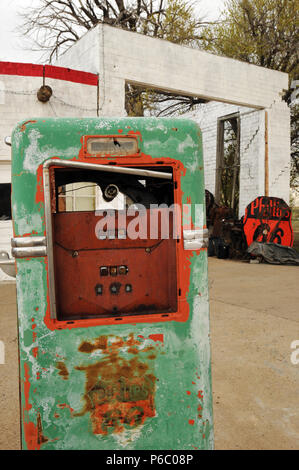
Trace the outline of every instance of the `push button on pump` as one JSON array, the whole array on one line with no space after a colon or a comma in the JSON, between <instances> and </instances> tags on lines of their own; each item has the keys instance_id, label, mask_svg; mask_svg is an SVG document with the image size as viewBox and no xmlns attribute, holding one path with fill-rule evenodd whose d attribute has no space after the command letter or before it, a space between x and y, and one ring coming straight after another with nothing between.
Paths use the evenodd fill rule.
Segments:
<instances>
[{"instance_id":1,"label":"push button on pump","mask_svg":"<svg viewBox=\"0 0 299 470\"><path fill-rule=\"evenodd\" d=\"M121 266L119 266L118 271L120 275L126 275L128 272L128 267L123 265Z\"/></svg>"},{"instance_id":2,"label":"push button on pump","mask_svg":"<svg viewBox=\"0 0 299 470\"><path fill-rule=\"evenodd\" d=\"M110 275L113 276L117 276L117 266L111 266L110 269Z\"/></svg>"},{"instance_id":3,"label":"push button on pump","mask_svg":"<svg viewBox=\"0 0 299 470\"><path fill-rule=\"evenodd\" d=\"M100 275L103 276L108 276L108 272L109 273L108 267L105 266L101 266L100 269Z\"/></svg>"},{"instance_id":4,"label":"push button on pump","mask_svg":"<svg viewBox=\"0 0 299 470\"><path fill-rule=\"evenodd\" d=\"M109 288L110 289L110 293L114 295L120 294L119 293L121 287L121 284L119 283L112 283Z\"/></svg>"},{"instance_id":5,"label":"push button on pump","mask_svg":"<svg viewBox=\"0 0 299 470\"><path fill-rule=\"evenodd\" d=\"M103 293L103 286L101 284L97 284L95 288L96 294L97 295L102 295Z\"/></svg>"},{"instance_id":6,"label":"push button on pump","mask_svg":"<svg viewBox=\"0 0 299 470\"><path fill-rule=\"evenodd\" d=\"M111 267L105 266L101 266L100 269L100 276L107 276L109 275L114 277L118 275L125 275L127 274L129 270L127 266L125 265L122 265L118 266L109 266Z\"/></svg>"}]
</instances>

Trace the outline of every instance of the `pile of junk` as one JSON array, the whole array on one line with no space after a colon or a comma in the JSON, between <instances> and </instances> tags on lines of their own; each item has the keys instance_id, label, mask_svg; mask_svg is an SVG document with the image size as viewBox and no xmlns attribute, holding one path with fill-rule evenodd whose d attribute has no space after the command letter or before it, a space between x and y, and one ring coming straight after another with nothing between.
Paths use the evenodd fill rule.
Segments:
<instances>
[{"instance_id":1,"label":"pile of junk","mask_svg":"<svg viewBox=\"0 0 299 470\"><path fill-rule=\"evenodd\" d=\"M258 197L247 206L245 210L245 215L238 219L234 216L234 212L231 208L218 205L212 193L207 190L205 191L206 207L206 217L209 236L208 256L214 256L220 259L237 259L255 263L264 262L274 264L299 265L299 253L293 248L294 236L291 220L292 211L282 198L263 196Z\"/></svg>"}]
</instances>

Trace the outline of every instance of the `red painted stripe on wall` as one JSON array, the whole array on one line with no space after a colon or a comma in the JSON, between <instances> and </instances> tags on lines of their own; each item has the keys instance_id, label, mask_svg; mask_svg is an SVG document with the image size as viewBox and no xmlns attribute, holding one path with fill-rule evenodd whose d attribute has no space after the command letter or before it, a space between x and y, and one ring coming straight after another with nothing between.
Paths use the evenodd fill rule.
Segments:
<instances>
[{"instance_id":1,"label":"red painted stripe on wall","mask_svg":"<svg viewBox=\"0 0 299 470\"><path fill-rule=\"evenodd\" d=\"M31 76L43 76L43 65L32 64L24 63L2 62L0 62L0 74L8 75Z\"/></svg>"},{"instance_id":2,"label":"red painted stripe on wall","mask_svg":"<svg viewBox=\"0 0 299 470\"><path fill-rule=\"evenodd\" d=\"M55 66L45 65L45 76L49 78L64 80L78 83L97 86L98 84L98 75L86 72L73 70L68 68L59 67Z\"/></svg>"},{"instance_id":3,"label":"red painted stripe on wall","mask_svg":"<svg viewBox=\"0 0 299 470\"><path fill-rule=\"evenodd\" d=\"M4 62L0 62L0 75L9 75L28 76L43 77L44 72L46 77L61 80L69 81L71 82L96 86L98 85L98 75L87 72L73 70L68 68L46 65L45 66L41 65L25 63Z\"/></svg>"}]
</instances>

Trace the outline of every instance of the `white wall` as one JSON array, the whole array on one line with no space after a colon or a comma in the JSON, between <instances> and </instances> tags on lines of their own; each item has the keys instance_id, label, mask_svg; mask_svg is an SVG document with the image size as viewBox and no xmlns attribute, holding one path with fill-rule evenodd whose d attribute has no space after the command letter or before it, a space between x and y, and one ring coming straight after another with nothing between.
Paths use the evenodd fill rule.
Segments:
<instances>
[{"instance_id":1,"label":"white wall","mask_svg":"<svg viewBox=\"0 0 299 470\"><path fill-rule=\"evenodd\" d=\"M216 178L215 170L216 166L217 140L217 119L233 113L240 113L240 189L239 216L244 215L245 208L252 200L259 196L264 195L265 183L265 110L258 110L216 102L211 102L201 105L197 110L188 115L198 123L203 133L203 142L206 188L214 194ZM273 125L268 123L269 133L269 195L282 198L289 203L289 192L290 150L287 142L283 142L283 136L289 132L289 111L285 103L281 103L280 110L277 105L274 112L279 113L280 121L275 120ZM271 118L272 109L268 109L268 122Z\"/></svg>"},{"instance_id":2,"label":"white wall","mask_svg":"<svg viewBox=\"0 0 299 470\"><path fill-rule=\"evenodd\" d=\"M125 115L124 106L124 94L125 82L143 84L180 94L181 93L199 96L214 101L223 102L264 111L242 117L241 156L241 192L240 211L252 198L265 193L265 134L264 130L265 112L268 111L269 195L283 198L288 203L289 196L290 135L289 126L290 115L287 105L280 100L284 90L288 88L288 78L287 74L182 46L105 25L98 25L87 33L74 45L59 58L58 64L96 73L100 75L100 116L116 116ZM213 189L216 151L211 157L209 146L216 146L215 123L211 126L211 132L204 137L207 187ZM226 107L219 109L219 116L228 114ZM206 116L207 122L213 121L215 115ZM203 121L202 128L208 125ZM217 109L211 108L212 114ZM249 172L251 176L246 178Z\"/></svg>"},{"instance_id":3,"label":"white wall","mask_svg":"<svg viewBox=\"0 0 299 470\"><path fill-rule=\"evenodd\" d=\"M264 139L265 129L265 111L217 102L210 102L202 105L195 111L187 115L199 124L203 137L203 149L205 168L205 187L215 196L217 143L217 119L235 113L239 113L240 117L240 186L239 217L243 216L246 206L256 197L264 194L265 164L264 165L265 143Z\"/></svg>"},{"instance_id":4,"label":"white wall","mask_svg":"<svg viewBox=\"0 0 299 470\"><path fill-rule=\"evenodd\" d=\"M42 85L42 77L28 77L13 75L0 75L0 80L2 92L0 103L0 181L5 179L10 181L10 168L9 163L11 159L10 152L10 148L4 142L4 138L11 135L13 128L19 121L36 117L88 117L97 115L97 87L94 86L54 79L46 78L46 85L48 85L53 89L53 94L48 103L41 103L37 98L36 93Z\"/></svg>"},{"instance_id":5,"label":"white wall","mask_svg":"<svg viewBox=\"0 0 299 470\"><path fill-rule=\"evenodd\" d=\"M269 151L269 195L283 198L288 204L290 195L290 114L290 110L285 102L276 102L274 105L267 109L268 113L268 129Z\"/></svg>"},{"instance_id":6,"label":"white wall","mask_svg":"<svg viewBox=\"0 0 299 470\"><path fill-rule=\"evenodd\" d=\"M224 57L217 56L206 52L174 44L164 40L157 39L105 25L99 25L87 33L74 45L59 58L58 65L76 68L100 74L102 91L106 98L105 105L102 110L110 113L118 107L118 113L123 110L122 90L119 90L119 96L115 96L111 108L109 104L111 93L117 82L123 80L150 85L162 89L201 96L214 100L224 101L251 107L268 107L277 99L280 92L288 87L288 78L286 74Z\"/></svg>"},{"instance_id":7,"label":"white wall","mask_svg":"<svg viewBox=\"0 0 299 470\"><path fill-rule=\"evenodd\" d=\"M95 117L97 114L97 86L71 82L69 81L50 78L46 78L45 84L50 86L53 90L53 94L48 103L41 103L37 98L37 92L43 83L43 78L34 76L11 75L1 74L1 65L0 67L0 183L7 183L11 181L11 148L4 143L4 138L11 135L13 129L19 121L36 117ZM12 237L12 225L11 221L0 221L0 249L11 253L10 245L10 241ZM0 268L0 281L13 278L7 277Z\"/></svg>"}]
</instances>

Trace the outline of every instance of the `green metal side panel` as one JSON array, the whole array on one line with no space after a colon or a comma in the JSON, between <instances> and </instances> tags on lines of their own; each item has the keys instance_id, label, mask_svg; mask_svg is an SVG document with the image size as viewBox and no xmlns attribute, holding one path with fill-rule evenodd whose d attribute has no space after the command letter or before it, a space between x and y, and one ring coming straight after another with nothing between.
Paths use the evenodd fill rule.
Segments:
<instances>
[{"instance_id":1,"label":"green metal side panel","mask_svg":"<svg viewBox=\"0 0 299 470\"><path fill-rule=\"evenodd\" d=\"M46 257L17 259L17 290L19 337L22 434L23 449L113 449L188 450L213 448L213 429L210 354L207 261L207 249L198 252L188 250L188 292L189 316L186 322L171 321L152 323L102 325L84 328L50 329L44 320L49 300ZM80 139L82 135L118 134L119 129L128 129L140 134L141 152L154 158L168 157L181 161L186 170L182 180L182 204L204 204L204 178L201 135L195 123L186 120L141 118L99 119L33 119L16 127L12 137L12 205L14 236L43 236L45 232L45 216L43 199L40 195L40 178L38 170L46 159L56 157L67 160L77 158L82 146ZM89 392L99 379L118 388L120 407L123 393L130 395L131 404L137 397L145 406L154 405L154 412L143 420L138 410L131 410L127 422L120 424L115 414L113 426L97 421ZM134 386L134 380L142 376L145 383L144 390ZM131 380L131 389L122 389L121 380ZM107 397L112 393L109 387L100 392Z\"/></svg>"}]
</instances>

